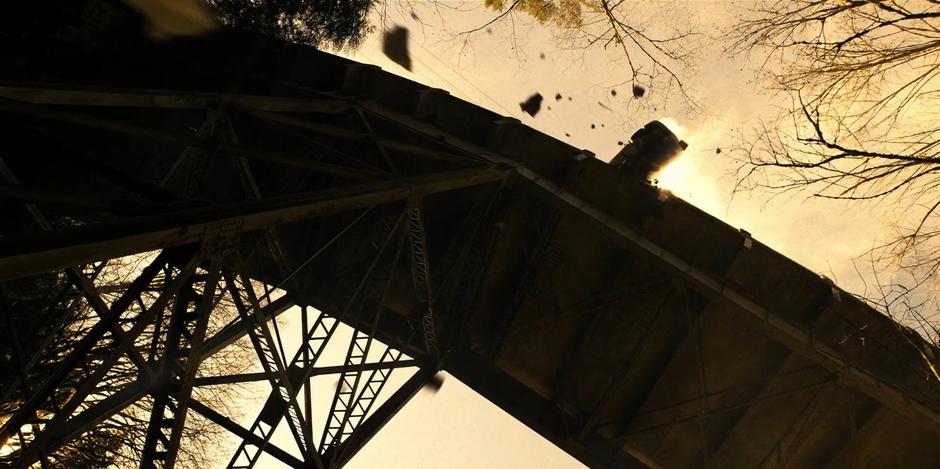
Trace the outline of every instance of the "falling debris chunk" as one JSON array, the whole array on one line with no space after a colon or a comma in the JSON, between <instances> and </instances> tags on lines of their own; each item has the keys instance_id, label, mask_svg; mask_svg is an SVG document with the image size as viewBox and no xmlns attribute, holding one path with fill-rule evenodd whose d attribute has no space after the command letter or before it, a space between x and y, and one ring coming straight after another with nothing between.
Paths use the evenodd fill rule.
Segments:
<instances>
[{"instance_id":1,"label":"falling debris chunk","mask_svg":"<svg viewBox=\"0 0 940 469\"><path fill-rule=\"evenodd\" d=\"M601 126L603 128L606 126L602 123Z\"/></svg>"},{"instance_id":2,"label":"falling debris chunk","mask_svg":"<svg viewBox=\"0 0 940 469\"><path fill-rule=\"evenodd\" d=\"M540 111L543 98L540 93L536 93L531 96L524 102L520 103L520 107L522 111L534 117Z\"/></svg>"},{"instance_id":3,"label":"falling debris chunk","mask_svg":"<svg viewBox=\"0 0 940 469\"><path fill-rule=\"evenodd\" d=\"M408 29L401 26L398 26L386 32L383 37L382 52L391 60L407 70L411 71L411 61L408 49Z\"/></svg>"},{"instance_id":4,"label":"falling debris chunk","mask_svg":"<svg viewBox=\"0 0 940 469\"><path fill-rule=\"evenodd\" d=\"M611 89L611 95L613 96L617 96L617 92L616 89Z\"/></svg>"},{"instance_id":5,"label":"falling debris chunk","mask_svg":"<svg viewBox=\"0 0 940 469\"><path fill-rule=\"evenodd\" d=\"M126 1L127 5L141 14L145 23L144 32L151 39L158 41L184 36L200 36L219 29L219 25L211 5L194 0L184 1L178 0L171 6L159 1Z\"/></svg>"},{"instance_id":6,"label":"falling debris chunk","mask_svg":"<svg viewBox=\"0 0 940 469\"><path fill-rule=\"evenodd\" d=\"M556 93L555 98L556 101L560 101L562 99L562 95L560 93Z\"/></svg>"},{"instance_id":7,"label":"falling debris chunk","mask_svg":"<svg viewBox=\"0 0 940 469\"><path fill-rule=\"evenodd\" d=\"M721 148L716 148L715 152L716 154L720 154L722 152Z\"/></svg>"},{"instance_id":8,"label":"falling debris chunk","mask_svg":"<svg viewBox=\"0 0 940 469\"><path fill-rule=\"evenodd\" d=\"M591 129L595 129L596 128L595 124L592 123L591 125Z\"/></svg>"},{"instance_id":9,"label":"falling debris chunk","mask_svg":"<svg viewBox=\"0 0 940 469\"><path fill-rule=\"evenodd\" d=\"M443 385L444 381L444 377L440 374L436 374L430 379L427 382L422 389L432 393L436 393L440 390Z\"/></svg>"},{"instance_id":10,"label":"falling debris chunk","mask_svg":"<svg viewBox=\"0 0 940 469\"><path fill-rule=\"evenodd\" d=\"M568 101L572 101L572 97L569 96L568 99Z\"/></svg>"},{"instance_id":11,"label":"falling debris chunk","mask_svg":"<svg viewBox=\"0 0 940 469\"><path fill-rule=\"evenodd\" d=\"M638 84L634 84L632 89L634 97L636 98L640 98L644 96L646 91L646 89L642 86Z\"/></svg>"},{"instance_id":12,"label":"falling debris chunk","mask_svg":"<svg viewBox=\"0 0 940 469\"><path fill-rule=\"evenodd\" d=\"M569 133L565 133L566 138L567 137L570 137L570 134Z\"/></svg>"},{"instance_id":13,"label":"falling debris chunk","mask_svg":"<svg viewBox=\"0 0 940 469\"><path fill-rule=\"evenodd\" d=\"M551 110L552 109L550 105L549 107L548 105L547 110Z\"/></svg>"},{"instance_id":14,"label":"falling debris chunk","mask_svg":"<svg viewBox=\"0 0 940 469\"><path fill-rule=\"evenodd\" d=\"M544 53L540 53L540 59L544 60L546 56L545 55Z\"/></svg>"}]
</instances>

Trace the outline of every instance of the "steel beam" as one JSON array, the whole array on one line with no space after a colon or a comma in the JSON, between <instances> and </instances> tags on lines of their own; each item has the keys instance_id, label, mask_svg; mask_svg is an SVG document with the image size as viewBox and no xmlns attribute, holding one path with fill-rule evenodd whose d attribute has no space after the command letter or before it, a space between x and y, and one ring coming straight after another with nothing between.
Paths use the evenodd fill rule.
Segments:
<instances>
[{"instance_id":1,"label":"steel beam","mask_svg":"<svg viewBox=\"0 0 940 469\"><path fill-rule=\"evenodd\" d=\"M250 113L266 120L317 133L350 140L370 140L386 149L391 149L405 153L429 159L451 163L463 163L467 165L480 165L483 160L467 158L461 155L428 148L410 143L372 135L368 133L332 126L281 114L255 111ZM438 141L433 138L429 141Z\"/></svg>"},{"instance_id":2,"label":"steel beam","mask_svg":"<svg viewBox=\"0 0 940 469\"><path fill-rule=\"evenodd\" d=\"M374 289L371 293L378 293L375 304L375 310L367 330L355 329L346 354L344 364L354 370L341 373L338 386L335 391L319 446L321 452L332 446L338 445L353 430L346 431L347 424L353 429L365 416L365 408L361 407L357 397L363 373L362 366L366 361L381 318L385 309L384 305L394 277L394 272L400 258L406 234L402 226L406 215L404 212L394 226L384 246L383 251L392 237L399 235L391 261L384 272L371 283L381 285L380 289ZM366 383L368 388L372 385L371 378Z\"/></svg>"},{"instance_id":3,"label":"steel beam","mask_svg":"<svg viewBox=\"0 0 940 469\"><path fill-rule=\"evenodd\" d=\"M3 317L3 324L6 329L9 340L12 346L12 359L15 363L21 385L22 398L24 402L30 398L30 380L22 350L17 332L17 328L11 312L8 306L6 288L5 284L0 283L0 313ZM5 396L3 402L7 402L7 397L12 397L12 392L16 382L15 380L11 380L10 388L4 391ZM25 437L22 431L18 427L17 432L18 442L21 447L25 444ZM40 456L40 460L44 469L46 466L46 456L44 451ZM5 446L13 446L7 440L0 442Z\"/></svg>"},{"instance_id":4,"label":"steel beam","mask_svg":"<svg viewBox=\"0 0 940 469\"><path fill-rule=\"evenodd\" d=\"M559 215L555 210L547 215L548 221L544 222L535 216L535 222L530 224L537 227L536 238L531 246L522 245L522 251L519 257L524 260L526 267L513 289L513 294L505 311L500 314L489 340L487 354L492 358L498 356L508 333L519 312L530 295L534 294L536 282L543 263L546 257L552 240L556 233L559 220Z\"/></svg>"},{"instance_id":5,"label":"steel beam","mask_svg":"<svg viewBox=\"0 0 940 469\"><path fill-rule=\"evenodd\" d=\"M462 239L462 248L453 250L454 257L448 259L446 251L444 257L439 263L443 268L435 270L439 274L444 272L436 291L452 291L447 297L450 301L442 334L445 348L450 349L463 345L468 342L465 332L478 298L478 292L485 276L487 268L493 257L493 249L500 234L497 224L504 212L505 181L491 197L477 220L467 232L467 238ZM448 284L452 274L456 274L456 279ZM452 243L457 244L455 239Z\"/></svg>"},{"instance_id":6,"label":"steel beam","mask_svg":"<svg viewBox=\"0 0 940 469\"><path fill-rule=\"evenodd\" d=\"M416 393L435 377L437 370L431 366L423 366L417 371L371 415L357 427L355 431L336 449L332 467L343 467L411 400Z\"/></svg>"},{"instance_id":7,"label":"steel beam","mask_svg":"<svg viewBox=\"0 0 940 469\"><path fill-rule=\"evenodd\" d=\"M81 272L76 268L70 267L65 269L70 282L82 292L89 304L100 318L107 318L110 314L109 309L101 298L93 283ZM42 231L52 231L52 227L48 220L38 208L31 203L27 203L26 207L34 221ZM0 176L9 184L5 185L19 190L24 188L10 168L0 158ZM149 373L149 368L146 362L137 350L131 349L128 356L142 372ZM110 332L118 342L125 341L123 329L116 322L110 325ZM140 290L136 290L135 296L139 299ZM118 315L123 314L123 310Z\"/></svg>"},{"instance_id":8,"label":"steel beam","mask_svg":"<svg viewBox=\"0 0 940 469\"><path fill-rule=\"evenodd\" d=\"M12 465L12 469L24 469L30 466L40 457L40 453L52 451L73 440L92 427L121 411L132 403L138 400L149 391L153 384L152 379L142 378L127 385L119 391L91 406L77 415L54 425L47 425L41 434L36 437L32 444L25 448L19 458Z\"/></svg>"},{"instance_id":9,"label":"steel beam","mask_svg":"<svg viewBox=\"0 0 940 469\"><path fill-rule=\"evenodd\" d=\"M108 308L91 282L75 268L67 268L66 273L72 283L82 291L89 304L98 316L100 321L110 322L109 331L114 341L120 343L129 341L124 330L116 320L123 314L123 310L117 313ZM137 349L130 348L127 353L129 358L142 373L149 374L151 370L149 365ZM139 299L142 289L136 288L141 283L135 283L133 289L124 290L134 293L135 299Z\"/></svg>"},{"instance_id":10,"label":"steel beam","mask_svg":"<svg viewBox=\"0 0 940 469\"><path fill-rule=\"evenodd\" d=\"M615 439L619 444L626 444L625 448L633 455L642 461L655 461L652 457L627 443L627 437L631 434L636 417L640 411L651 399L662 381L669 371L675 367L676 359L681 356L685 347L693 346L691 342L702 329L705 315L709 314L708 305L694 292L686 290L677 292L682 298L682 309L687 320L683 331L673 338L666 348L665 353L657 359L657 365L653 367L657 372L643 383L640 397L637 401L626 404L621 412L621 418L616 422Z\"/></svg>"},{"instance_id":11,"label":"steel beam","mask_svg":"<svg viewBox=\"0 0 940 469\"><path fill-rule=\"evenodd\" d=\"M26 204L47 204L81 208L121 214L131 214L135 215L165 211L169 208L167 205L138 200L112 198L108 199L95 195L77 194L71 191L65 191L47 187L26 186L19 184L0 184L0 200L19 202Z\"/></svg>"},{"instance_id":12,"label":"steel beam","mask_svg":"<svg viewBox=\"0 0 940 469\"><path fill-rule=\"evenodd\" d=\"M405 200L409 197L448 191L499 181L509 174L507 170L489 167L481 169L462 170L404 178L397 180L351 186L281 197L272 197L262 201L223 205L206 209L187 210L164 215L137 218L133 220L99 224L60 232L0 238L0 280L10 279L107 258L113 258L175 245L196 242L213 233L227 233L234 234L266 228L274 225L319 217Z\"/></svg>"},{"instance_id":13,"label":"steel beam","mask_svg":"<svg viewBox=\"0 0 940 469\"><path fill-rule=\"evenodd\" d=\"M17 429L28 422L45 401L52 395L69 373L86 360L88 352L92 349L111 328L130 305L132 298L138 295L136 291L143 288L155 277L166 261L166 255L160 254L150 265L145 267L125 293L111 305L108 315L99 320L86 334L56 368L20 407L0 428L0 441L4 441ZM125 334L124 346L126 347L129 334ZM165 294L166 298L163 302L169 301L169 294Z\"/></svg>"},{"instance_id":14,"label":"steel beam","mask_svg":"<svg viewBox=\"0 0 940 469\"><path fill-rule=\"evenodd\" d=\"M831 405L832 400L836 398L837 385L830 385L817 389L787 428L780 441L768 453L763 460L758 463L758 467L770 467L783 469L788 465L791 459L801 446L808 440L807 433L814 431L816 427L811 424L815 419L833 410L837 405Z\"/></svg>"},{"instance_id":15,"label":"steel beam","mask_svg":"<svg viewBox=\"0 0 940 469\"><path fill-rule=\"evenodd\" d=\"M572 385L573 378L578 369L577 365L596 335L599 325L607 307L612 302L601 300L600 306L588 304L575 339L572 343L571 352L562 359L562 363L554 377L553 393L549 400L549 405L556 406L565 401ZM608 281L604 282L599 286L598 290L604 292L617 292L621 293L625 290L623 286L628 269L623 268L629 266L629 260L615 258L614 263L623 269L619 275L610 277ZM560 306L556 300L554 304L554 311L567 309ZM503 334L505 340L510 336L509 331ZM581 431L583 433L588 424L585 424ZM539 314L544 318L549 315Z\"/></svg>"},{"instance_id":16,"label":"steel beam","mask_svg":"<svg viewBox=\"0 0 940 469\"><path fill-rule=\"evenodd\" d=\"M749 406L736 420L716 444L716 449L710 455L709 459L706 463L706 467L721 467L721 464L715 465L719 458L734 457L730 452L733 442L741 438L745 439L749 438L747 431L751 427L750 422L759 417L753 407ZM799 358L787 349L787 353L780 357L769 378L757 391L754 395L754 399L758 401L761 397L774 395L773 388L778 381L784 379L783 371Z\"/></svg>"},{"instance_id":17,"label":"steel beam","mask_svg":"<svg viewBox=\"0 0 940 469\"><path fill-rule=\"evenodd\" d=\"M78 112L47 107L0 98L0 109L14 113L63 122L77 126L97 129L137 138L186 147L204 147L208 144L202 139L179 135L168 131L146 127L128 122L115 120ZM287 153L279 153L257 148L249 148L225 144L212 145L213 150L225 155L248 158L306 169L356 181L369 181L381 178L383 174L361 169L357 169L321 162L314 159Z\"/></svg>"},{"instance_id":18,"label":"steel beam","mask_svg":"<svg viewBox=\"0 0 940 469\"><path fill-rule=\"evenodd\" d=\"M190 408L211 421L235 435L247 441L251 444L262 448L266 452L292 468L302 468L311 467L284 450L273 444L263 442L263 440L235 422L222 415L196 399L190 399Z\"/></svg>"},{"instance_id":19,"label":"steel beam","mask_svg":"<svg viewBox=\"0 0 940 469\"><path fill-rule=\"evenodd\" d=\"M677 257L611 214L604 208L589 202L528 167L498 154L487 148L458 139L447 139L444 143L458 152L481 158L495 164L506 164L514 167L514 173L527 182L533 190L555 206L577 215L624 248L668 272L686 280L698 291L712 300L718 302L749 322L768 336L838 375L841 382L858 389L873 398L916 420L920 426L932 432L940 431L940 413L909 397L894 385L864 369L852 365L844 355L827 345L815 342L811 336L795 327L774 311L772 306L755 304L742 293L727 285L723 281ZM414 117L390 110L376 103L361 102L362 109L392 124L432 139L441 131L427 122L418 121Z\"/></svg>"},{"instance_id":20,"label":"steel beam","mask_svg":"<svg viewBox=\"0 0 940 469\"><path fill-rule=\"evenodd\" d=\"M167 288L147 311L141 313L125 335L123 340L117 341L110 348L111 352L87 375L65 404L59 407L51 421L44 425L43 430L29 447L20 461L24 461L27 455L32 458L36 458L36 452L51 448L43 436L46 432L62 426L71 415L84 401L124 354L133 346L136 339L152 322L158 311L162 310L194 272L201 259L194 255ZM85 359L87 352L84 348L75 350L59 369L65 369L47 380L33 398L28 401L4 424L3 431L18 428L28 419L58 386L67 373L71 371L77 361ZM98 322L107 326L108 321L104 320ZM92 346L98 340L93 340Z\"/></svg>"},{"instance_id":21,"label":"steel beam","mask_svg":"<svg viewBox=\"0 0 940 469\"><path fill-rule=\"evenodd\" d=\"M523 166L518 166L513 170L529 184L530 188L556 206L579 217L595 227L601 233L643 259L688 283L692 288L746 321L756 329L839 376L841 382L853 387L916 420L924 429L936 432L940 426L940 413L912 399L892 384L862 368L851 365L847 357L830 346L814 341L812 337L775 312L772 306L759 305L720 279L694 266L687 261L676 256L599 207L566 190L535 172Z\"/></svg>"},{"instance_id":22,"label":"steel beam","mask_svg":"<svg viewBox=\"0 0 940 469\"><path fill-rule=\"evenodd\" d=\"M67 324L68 320L68 315L63 315L50 330L46 337L43 339L33 354L26 363L25 369L31 369L42 356L42 354ZM63 304L63 309L70 312L74 306L75 298L70 297L74 285L70 283L66 283L49 305L54 305ZM14 380L8 388L0 392L0 402L8 402L18 385L23 386L22 381ZM94 281L105 266L106 262L101 262L93 266L92 272L89 275L89 280ZM120 291L123 291L128 287L126 286Z\"/></svg>"},{"instance_id":23,"label":"steel beam","mask_svg":"<svg viewBox=\"0 0 940 469\"><path fill-rule=\"evenodd\" d=\"M809 391L832 384L835 380L830 377L826 377L814 382L796 386L785 390L763 394L735 404L719 407L709 406L709 396L700 397L693 400L674 405L649 410L639 414L635 418L633 427L622 436L620 440L625 440L630 436L659 429L692 420L700 420L709 416L737 410L743 410L748 411L761 402L790 398L795 394ZM713 466L709 462L708 467L726 467L718 463ZM730 454L731 459L735 458L735 454ZM751 434L744 437L751 438ZM717 451L713 454L717 455Z\"/></svg>"},{"instance_id":24,"label":"steel beam","mask_svg":"<svg viewBox=\"0 0 940 469\"><path fill-rule=\"evenodd\" d=\"M438 141L444 146L451 148L454 152L446 154L454 158L459 158L468 161L487 161L491 163L504 164L515 166L520 163L495 153L491 149L469 143L461 139L450 138L442 139L440 129L430 123L419 121L412 116L393 111L373 101L362 101L358 103L365 112L381 119L386 123L390 124L431 141ZM383 140L383 145L390 148L396 148Z\"/></svg>"},{"instance_id":25,"label":"steel beam","mask_svg":"<svg viewBox=\"0 0 940 469\"><path fill-rule=\"evenodd\" d=\"M396 176L400 175L400 171L393 161L382 143L378 141L378 137L372 127L367 118L364 114L361 109L357 107L353 111L357 116L368 134L368 138L372 141L387 166L389 171Z\"/></svg>"},{"instance_id":26,"label":"steel beam","mask_svg":"<svg viewBox=\"0 0 940 469\"><path fill-rule=\"evenodd\" d=\"M204 360L214 354L245 336L251 326L249 321L239 319L234 322L226 326L216 333L210 338L206 340L201 350L201 356L200 360ZM283 313L295 305L291 295L289 293L274 300L263 308L259 315L264 321L275 320Z\"/></svg>"},{"instance_id":27,"label":"steel beam","mask_svg":"<svg viewBox=\"0 0 940 469\"><path fill-rule=\"evenodd\" d=\"M651 336L650 331L662 316L662 306L655 313L649 315L649 319L643 326L638 339L632 346L624 361L608 378L602 391L597 397L592 406L586 423L582 427L578 437L579 441L592 435L597 428L602 414L601 410L613 395L614 390L620 382L628 376L636 361L640 351L644 349L648 340Z\"/></svg>"},{"instance_id":28,"label":"steel beam","mask_svg":"<svg viewBox=\"0 0 940 469\"><path fill-rule=\"evenodd\" d=\"M288 417L287 421L292 434L306 461L316 463L317 467L322 467L319 456L313 447L309 429L303 418L300 407L296 400L295 386L288 374L287 366L283 361L265 320L261 316L261 309L243 262L236 256L235 263L238 275L226 274L226 280L235 306L241 318L249 323L248 334L259 360L272 388L272 394L278 401L277 409ZM239 463L245 445L244 441L229 463L229 467L252 467L260 454L260 448L247 458L248 465L244 466ZM263 433L265 440L270 439L282 415L278 415L276 420L267 429L257 423L251 427L252 433ZM236 278L242 282L242 289L238 288Z\"/></svg>"},{"instance_id":29,"label":"steel beam","mask_svg":"<svg viewBox=\"0 0 940 469\"><path fill-rule=\"evenodd\" d=\"M192 289L193 278L191 277L185 291L178 295L166 338L158 376L161 381L160 388L152 391L154 398L140 466L146 468L156 467L157 461L165 468L172 468L176 461L197 370L200 363L199 357L209 320L216 298L215 292L220 279L221 259L217 254L209 263L208 276L203 283L201 294Z\"/></svg>"},{"instance_id":30,"label":"steel beam","mask_svg":"<svg viewBox=\"0 0 940 469\"><path fill-rule=\"evenodd\" d=\"M583 422L587 416L566 414L559 409L549 406L545 398L499 369L492 361L466 349L457 349L447 355L443 368L468 386L564 451L571 455L589 467L608 467L612 461L619 461L619 467L642 468L648 467L629 454L623 452L622 448L611 441L601 438L594 432L580 439L569 438L565 422L572 423Z\"/></svg>"},{"instance_id":31,"label":"steel beam","mask_svg":"<svg viewBox=\"0 0 940 469\"><path fill-rule=\"evenodd\" d=\"M330 114L343 113L353 107L348 100L315 99L295 97L279 97L273 96L156 90L126 90L110 88L77 88L63 89L22 86L0 86L0 97L32 104L54 105L84 107L125 107L167 109L201 109L223 105L235 105L263 111L294 113L323 113Z\"/></svg>"},{"instance_id":32,"label":"steel beam","mask_svg":"<svg viewBox=\"0 0 940 469\"><path fill-rule=\"evenodd\" d=\"M339 320L343 319L360 302L360 296L372 278L373 272L379 264L401 223L400 218L386 238L343 310L334 318L321 312L312 327L304 330L300 350L294 355L287 369L300 375L296 380L299 385L305 385L308 377L307 373L313 368L339 324ZM258 438L259 444L250 443L246 438L242 441L229 463L229 467L234 467L238 462L244 467L252 467L257 459L258 455L273 435L274 428L279 424L282 414L275 413L273 409L280 409L284 407L284 396L273 389L261 411L252 425L250 433ZM333 240L316 252L312 258L331 244ZM248 448L249 444L253 444L256 448ZM345 232L345 230L337 235L334 240Z\"/></svg>"},{"instance_id":33,"label":"steel beam","mask_svg":"<svg viewBox=\"0 0 940 469\"><path fill-rule=\"evenodd\" d=\"M309 370L309 377L349 372L358 369L365 371L384 370L389 370L403 368L415 367L420 365L419 361L412 359L389 362L375 362L363 364L356 367L351 367L343 365L339 365L319 367L314 367ZM248 373L232 375L201 377L196 379L195 386L207 386L260 381L268 379L266 373L262 372L257 372L253 373ZM300 382L294 385L299 388Z\"/></svg>"},{"instance_id":34,"label":"steel beam","mask_svg":"<svg viewBox=\"0 0 940 469\"><path fill-rule=\"evenodd\" d=\"M427 250L427 244L423 212L419 201L413 200L408 203L408 218L407 225L410 244L412 274L416 297L424 310L421 314L425 343L428 353L436 356L438 352L436 328L434 318L434 296L431 283L432 277Z\"/></svg>"},{"instance_id":35,"label":"steel beam","mask_svg":"<svg viewBox=\"0 0 940 469\"><path fill-rule=\"evenodd\" d=\"M830 460L826 462L824 469L847 469L863 467L866 457L865 449L872 445L883 446L885 445L877 440L879 427L884 426L889 420L891 410L880 404L866 419L860 428L854 429L851 435L837 451L833 451Z\"/></svg>"}]
</instances>

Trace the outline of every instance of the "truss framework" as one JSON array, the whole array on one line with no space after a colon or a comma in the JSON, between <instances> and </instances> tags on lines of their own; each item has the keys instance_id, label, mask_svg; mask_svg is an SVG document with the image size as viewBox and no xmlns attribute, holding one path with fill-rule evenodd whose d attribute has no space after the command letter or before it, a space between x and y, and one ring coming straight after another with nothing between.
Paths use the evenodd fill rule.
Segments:
<instances>
[{"instance_id":1,"label":"truss framework","mask_svg":"<svg viewBox=\"0 0 940 469\"><path fill-rule=\"evenodd\" d=\"M500 209L492 206L506 194L489 190L463 218L446 251L432 265L424 217L427 199L435 194L502 185L511 176L559 212L572 213L627 251L688 288L689 337L694 338L701 300L727 308L784 346L832 373L838 380L934 426L940 416L865 369L853 367L841 353L794 328L781 316L755 303L717 277L668 252L622 220L521 163L491 154L479 154L406 125L395 125L400 117L371 104L327 96L305 99L211 94L0 88L0 116L22 118L176 148L177 153L160 177L146 181L102 171L97 175L121 190L73 194L18 179L12 165L2 165L1 197L22 211L35 228L0 239L0 281L51 273L67 280L51 300L62 312L83 304L94 314L90 324L42 377L31 371L39 360L17 348L19 375L5 396L22 395L20 407L0 427L0 442L17 449L10 461L12 466L55 465L55 451L107 419L140 402L149 404L142 458L146 467L170 467L178 456L189 409L242 439L228 467L253 467L264 452L292 467L334 467L347 463L441 367L442 356L450 353L448 368L469 377L480 387L492 386L553 411L568 391L559 384L550 399L542 399L483 365L469 347L453 351L466 326L470 293L477 291L495 230L477 234L475 227ZM354 287L343 302L325 305L311 318L302 276L333 249L336 240L370 231L373 236L347 257L358 268L335 274ZM526 423L558 438L557 444L577 455L596 443L597 427L615 425L617 446L633 431L626 423L646 417L650 428L665 424L631 406L616 423L599 421L595 413L574 418L564 412ZM271 393L249 429L198 399L198 388L211 385L266 381ZM244 337L259 361L260 372L218 376L199 375L199 364ZM303 252L285 252L284 233L290 225L345 213L350 223ZM393 269L410 273L413 285L412 312L398 326L407 333L389 334L379 325L392 317L383 309ZM199 114L189 133L116 118L98 109L126 109ZM159 253L128 282L117 287L99 278L115 258L151 250ZM338 377L323 429L312 428L314 400L309 380L327 373ZM289 360L275 319L294 304L301 305L301 348ZM86 226L62 229L61 220L43 213L46 205L108 215ZM296 172L304 190L282 192L264 181L265 167ZM327 344L337 344L340 323L353 328L341 365L320 363ZM238 316L222 328L205 330L222 298L230 299ZM215 170L238 182L215 199L201 193ZM381 402L380 396L394 369L418 368L406 383ZM253 144L253 125L291 141L289 148ZM281 419L285 420L300 457L271 442ZM556 254L550 244L537 247L545 265L555 264ZM497 337L484 351L495 355L505 337ZM388 346L374 362L369 353L381 342ZM7 324L16 313L4 300L3 311ZM568 381L571 369L563 369L557 382ZM380 120L395 131L376 132ZM578 342L589 341L589 323ZM257 281L258 271L265 271L266 284Z\"/></svg>"},{"instance_id":2,"label":"truss framework","mask_svg":"<svg viewBox=\"0 0 940 469\"><path fill-rule=\"evenodd\" d=\"M86 306L95 313L92 326L84 329L66 352L53 352L54 372L40 378L29 369L52 352L41 350L28 357L20 349L21 375L3 396L23 395L22 403L0 427L0 441L17 450L3 458L13 467L59 466L56 452L95 426L124 412L146 421L140 454L141 467L173 467L178 460L191 410L242 439L226 467L251 468L264 452L292 467L332 467L346 463L440 368L432 286L457 266L431 274L421 203L426 195L501 182L509 172L470 154L449 157L440 151L375 135L367 114L339 100L270 98L251 96L174 94L37 89L2 87L0 112L145 141L176 144L181 150L156 185L131 178L121 182L141 189L127 199L94 199L21 182L10 167L2 163L3 199L17 204L31 219L44 236L24 244L4 239L0 276L4 283L31 275L64 276L67 280L51 306L65 311ZM353 294L341 307L317 311L298 301L304 296L298 278L337 242L360 225L396 212L380 246L366 261ZM407 340L397 343L377 335L393 273L402 260L410 264L418 309ZM199 387L266 380L271 392L249 429L200 400ZM332 155L329 161L243 145L232 114L262 119L275 128L305 138L315 151ZM285 253L279 226L344 213L358 214L345 228L297 262ZM192 137L97 115L101 106L142 108L152 111L202 110L205 118ZM254 168L267 164L295 169L315 177L334 178L329 189L272 196L264 193ZM206 206L185 201L202 189L211 167L219 162L236 170L243 200ZM261 371L242 375L203 376L199 366L244 337L249 342ZM42 213L47 204L85 210L112 210L115 215L76 230L56 228ZM330 373L340 380L329 404L323 429L313 429L315 401L310 380ZM120 285L101 278L101 271L112 272L119 257L152 251L150 262ZM276 319L293 305L300 306L301 340L297 352L286 351ZM376 159L355 157L321 143L325 137L373 142ZM320 365L326 348L337 344L340 324L351 326L345 357L340 365ZM451 163L446 170L433 172L399 168L393 154ZM351 113L362 130L320 123L308 115ZM272 259L277 284L264 284L252 278L259 258ZM301 458L271 441L281 421L285 421ZM394 370L417 369L406 383L388 397L382 394ZM236 313L224 327L211 327L225 302ZM444 257L451 258L464 247L455 241ZM4 304L4 319L11 320L15 312ZM401 255L407 241L410 255Z\"/></svg>"}]
</instances>

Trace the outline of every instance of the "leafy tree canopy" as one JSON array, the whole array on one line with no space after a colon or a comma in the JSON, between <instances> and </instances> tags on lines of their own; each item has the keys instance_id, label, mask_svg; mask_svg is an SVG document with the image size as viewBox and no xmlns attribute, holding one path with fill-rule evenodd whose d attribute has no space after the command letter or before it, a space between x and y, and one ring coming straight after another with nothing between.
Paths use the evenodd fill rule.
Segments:
<instances>
[{"instance_id":1,"label":"leafy tree canopy","mask_svg":"<svg viewBox=\"0 0 940 469\"><path fill-rule=\"evenodd\" d=\"M547 23L563 27L577 27L582 26L582 6L590 6L599 2L590 0L517 0L513 1L501 0L484 0L484 5L488 8L499 11L505 11L509 9L514 9L527 14L543 24Z\"/></svg>"},{"instance_id":2,"label":"leafy tree canopy","mask_svg":"<svg viewBox=\"0 0 940 469\"><path fill-rule=\"evenodd\" d=\"M339 50L356 49L374 28L369 22L368 15L379 0L290 0L286 1L274 0L208 0L216 9L221 22L227 26L249 30L270 36L278 37L288 41L320 47L329 47Z\"/></svg>"}]
</instances>

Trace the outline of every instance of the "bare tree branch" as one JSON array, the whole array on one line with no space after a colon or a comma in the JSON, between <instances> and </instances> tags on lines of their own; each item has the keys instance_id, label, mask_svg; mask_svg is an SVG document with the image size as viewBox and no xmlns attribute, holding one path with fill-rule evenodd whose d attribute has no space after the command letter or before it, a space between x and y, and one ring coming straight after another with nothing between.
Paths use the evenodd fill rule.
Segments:
<instances>
[{"instance_id":1,"label":"bare tree branch","mask_svg":"<svg viewBox=\"0 0 940 469\"><path fill-rule=\"evenodd\" d=\"M755 5L731 30L730 53L754 55L761 59L763 77L770 86L792 98L792 105L773 121L759 123L750 134L742 135L732 154L738 162L736 190L766 189L773 192L806 191L815 197L857 202L868 201L898 205L894 237L874 246L867 255L878 289L867 299L883 311L915 327L918 332L938 343L938 305L940 301L940 160L940 4L934 2L791 0L772 0ZM921 351L937 379L935 354Z\"/></svg>"}]
</instances>

